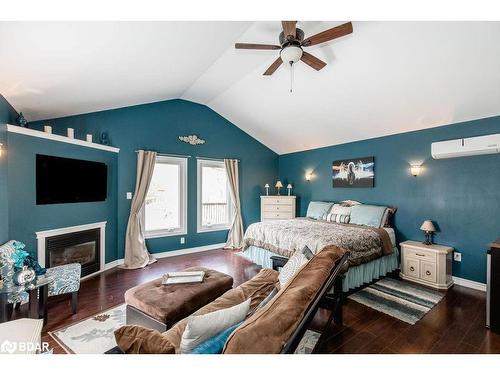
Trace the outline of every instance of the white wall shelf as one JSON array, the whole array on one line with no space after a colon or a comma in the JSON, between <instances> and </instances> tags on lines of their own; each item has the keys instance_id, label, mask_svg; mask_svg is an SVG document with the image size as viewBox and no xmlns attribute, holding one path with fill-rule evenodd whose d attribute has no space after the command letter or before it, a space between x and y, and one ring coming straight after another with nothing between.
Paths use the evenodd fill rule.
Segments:
<instances>
[{"instance_id":1,"label":"white wall shelf","mask_svg":"<svg viewBox=\"0 0 500 375\"><path fill-rule=\"evenodd\" d=\"M62 142L81 146L98 149L106 151L118 153L121 149L114 147L100 144L77 139L71 138L64 136L48 133L42 131L25 128L19 126L11 125L7 125L7 131L10 132L24 135L46 139L54 141Z\"/></svg>"}]
</instances>

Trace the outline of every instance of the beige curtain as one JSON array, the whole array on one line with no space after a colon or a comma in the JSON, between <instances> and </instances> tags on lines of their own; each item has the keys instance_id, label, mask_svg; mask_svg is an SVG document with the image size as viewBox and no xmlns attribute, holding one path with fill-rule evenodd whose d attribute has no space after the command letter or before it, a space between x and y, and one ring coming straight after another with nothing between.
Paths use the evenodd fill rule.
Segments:
<instances>
[{"instance_id":1,"label":"beige curtain","mask_svg":"<svg viewBox=\"0 0 500 375\"><path fill-rule=\"evenodd\" d=\"M150 255L146 247L144 229L143 216L142 212L144 208L145 200L153 174L156 158L156 152L146 151L140 150L138 153L136 182L135 191L132 201L130 214L127 229L125 243L125 251L124 264L121 268L132 269L142 268L156 261L156 259Z\"/></svg>"},{"instance_id":2,"label":"beige curtain","mask_svg":"<svg viewBox=\"0 0 500 375\"><path fill-rule=\"evenodd\" d=\"M228 234L227 242L224 248L229 249L241 248L244 234L241 212L239 188L238 160L228 159L224 159L225 168L230 187L230 191L233 203L233 208L234 212L232 224Z\"/></svg>"}]
</instances>

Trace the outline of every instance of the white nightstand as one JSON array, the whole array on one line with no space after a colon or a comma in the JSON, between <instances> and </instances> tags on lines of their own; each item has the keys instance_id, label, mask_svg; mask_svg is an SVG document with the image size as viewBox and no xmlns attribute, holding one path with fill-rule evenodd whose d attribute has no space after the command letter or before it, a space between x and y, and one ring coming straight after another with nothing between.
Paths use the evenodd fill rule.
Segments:
<instances>
[{"instance_id":1,"label":"white nightstand","mask_svg":"<svg viewBox=\"0 0 500 375\"><path fill-rule=\"evenodd\" d=\"M426 245L421 242L415 241L406 241L401 243L401 271L400 276L404 279L440 289L447 289L453 284L452 275L452 254L454 249L452 247L434 244L432 245Z\"/></svg>"}]
</instances>

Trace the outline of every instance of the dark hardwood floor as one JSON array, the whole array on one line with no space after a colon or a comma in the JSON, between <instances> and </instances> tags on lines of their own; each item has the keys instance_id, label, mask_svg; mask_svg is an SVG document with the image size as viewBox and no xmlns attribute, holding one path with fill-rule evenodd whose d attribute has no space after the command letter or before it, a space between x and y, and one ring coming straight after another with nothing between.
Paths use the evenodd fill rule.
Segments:
<instances>
[{"instance_id":1,"label":"dark hardwood floor","mask_svg":"<svg viewBox=\"0 0 500 375\"><path fill-rule=\"evenodd\" d=\"M353 301L347 300L344 307L344 326L331 326L328 335L319 351L326 353L500 353L500 335L493 334L485 328L485 293L454 285L440 303L415 325L410 325ZM164 272L179 270L189 267L199 265L215 269L233 276L235 286L253 277L258 272L259 267L230 251L216 250L207 252L161 259L152 265L140 270L124 270L117 268L104 272L97 276L82 282L79 294L79 308L77 314L71 315L70 298L56 297L49 299L48 320L42 339L49 342L55 353L65 353L48 334L49 331L68 325L124 302L124 292L134 286L161 276ZM313 323L313 328L322 326L327 316L326 312L320 310ZM24 305L16 315L24 317L27 313Z\"/></svg>"}]
</instances>

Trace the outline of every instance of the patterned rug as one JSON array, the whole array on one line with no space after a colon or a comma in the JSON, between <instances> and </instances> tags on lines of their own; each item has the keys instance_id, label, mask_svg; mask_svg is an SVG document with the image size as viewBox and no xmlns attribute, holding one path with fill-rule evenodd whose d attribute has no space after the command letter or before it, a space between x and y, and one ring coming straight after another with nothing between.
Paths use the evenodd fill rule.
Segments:
<instances>
[{"instance_id":1,"label":"patterned rug","mask_svg":"<svg viewBox=\"0 0 500 375\"><path fill-rule=\"evenodd\" d=\"M410 324L414 324L422 318L427 313L443 298L445 294L440 292L423 287L417 286L408 282L385 278L349 296L348 298L374 309L394 317Z\"/></svg>"},{"instance_id":2,"label":"patterned rug","mask_svg":"<svg viewBox=\"0 0 500 375\"><path fill-rule=\"evenodd\" d=\"M114 331L125 324L126 312L126 305L122 304L113 308L90 317L55 331L49 333L54 340L69 353L78 354L102 354L116 346L116 342L114 336Z\"/></svg>"},{"instance_id":3,"label":"patterned rug","mask_svg":"<svg viewBox=\"0 0 500 375\"><path fill-rule=\"evenodd\" d=\"M50 336L67 352L73 354L102 354L116 346L116 342L113 334L116 329L125 324L126 316L126 305L122 304L109 310L100 313L55 331L49 332ZM319 338L320 334L314 331L308 330L296 349L295 354L310 354L313 350Z\"/></svg>"}]
</instances>

